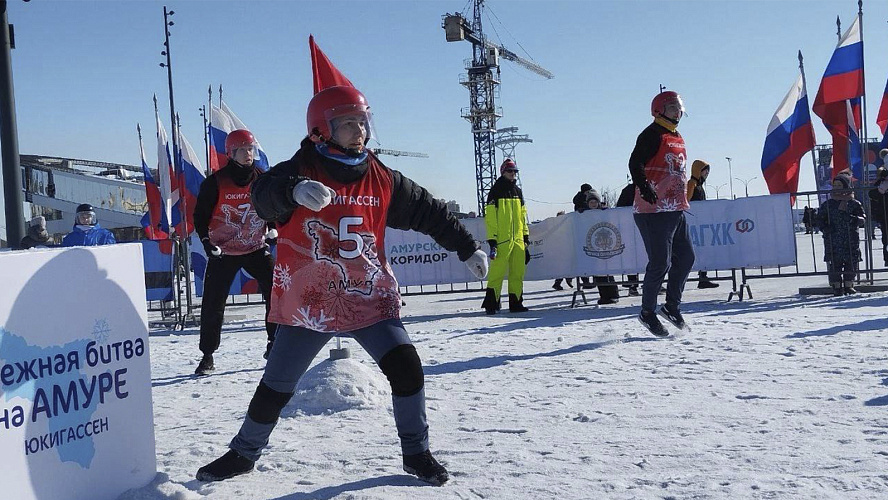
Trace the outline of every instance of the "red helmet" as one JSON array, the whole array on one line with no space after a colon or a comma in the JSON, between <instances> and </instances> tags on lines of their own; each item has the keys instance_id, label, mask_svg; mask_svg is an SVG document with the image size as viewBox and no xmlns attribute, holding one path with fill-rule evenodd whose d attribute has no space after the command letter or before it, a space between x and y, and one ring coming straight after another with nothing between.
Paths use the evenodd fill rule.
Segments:
<instances>
[{"instance_id":1,"label":"red helmet","mask_svg":"<svg viewBox=\"0 0 888 500\"><path fill-rule=\"evenodd\" d=\"M233 150L244 147L251 146L255 148L257 146L257 142L250 131L243 129L231 131L227 136L225 142L225 148L227 156L233 156Z\"/></svg>"},{"instance_id":2,"label":"red helmet","mask_svg":"<svg viewBox=\"0 0 888 500\"><path fill-rule=\"evenodd\" d=\"M681 96L676 91L664 91L654 97L651 104L651 112L652 116L656 117L664 114L666 106L670 103L677 102L683 114L685 110Z\"/></svg>"},{"instance_id":3,"label":"red helmet","mask_svg":"<svg viewBox=\"0 0 888 500\"><path fill-rule=\"evenodd\" d=\"M334 86L325 89L315 95L309 103L307 113L307 127L309 136L318 135L324 140L329 140L332 136L332 128L330 124L333 119L341 116L360 113L366 115L368 124L372 126L370 108L364 95L354 87L346 86ZM367 140L371 134L368 128Z\"/></svg>"},{"instance_id":4,"label":"red helmet","mask_svg":"<svg viewBox=\"0 0 888 500\"><path fill-rule=\"evenodd\" d=\"M508 158L506 158L501 165L500 170L500 174L503 175L507 169L512 169L517 171L518 169L516 164L512 159Z\"/></svg>"}]
</instances>

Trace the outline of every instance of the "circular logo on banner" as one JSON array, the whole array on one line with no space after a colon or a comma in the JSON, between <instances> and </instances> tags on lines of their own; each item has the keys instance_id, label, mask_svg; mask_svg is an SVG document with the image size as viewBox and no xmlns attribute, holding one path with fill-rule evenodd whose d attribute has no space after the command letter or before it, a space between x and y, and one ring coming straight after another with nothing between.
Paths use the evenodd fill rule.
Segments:
<instances>
[{"instance_id":1,"label":"circular logo on banner","mask_svg":"<svg viewBox=\"0 0 888 500\"><path fill-rule=\"evenodd\" d=\"M583 250L588 256L603 259L608 259L622 253L625 248L625 244L623 244L619 229L614 225L606 222L602 222L592 226L587 233L585 243Z\"/></svg>"}]
</instances>

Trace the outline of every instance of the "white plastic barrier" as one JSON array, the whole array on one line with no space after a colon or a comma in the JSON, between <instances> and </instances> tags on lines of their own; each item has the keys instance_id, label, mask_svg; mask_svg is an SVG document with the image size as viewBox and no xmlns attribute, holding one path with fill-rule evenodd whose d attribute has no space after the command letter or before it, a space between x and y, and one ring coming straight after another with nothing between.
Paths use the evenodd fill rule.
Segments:
<instances>
[{"instance_id":1,"label":"white plastic barrier","mask_svg":"<svg viewBox=\"0 0 888 500\"><path fill-rule=\"evenodd\" d=\"M141 244L122 244L109 246L5 252L0 255L0 274L4 280L0 292L0 445L2 498L27 499L114 499L126 490L146 485L156 476L156 467L145 291Z\"/></svg>"},{"instance_id":2,"label":"white plastic barrier","mask_svg":"<svg viewBox=\"0 0 888 500\"><path fill-rule=\"evenodd\" d=\"M696 254L695 270L707 270L794 265L797 259L790 202L787 194L727 200L692 202L686 218ZM643 243L635 225L632 208L615 208L604 210L593 210L550 218L530 225L531 259L525 279L534 280L573 276L632 274L642 272L648 262ZM430 285L476 281L453 252L446 252L425 235L389 229L386 234L385 249L400 286ZM482 218L461 221L487 251L485 226Z\"/></svg>"}]
</instances>

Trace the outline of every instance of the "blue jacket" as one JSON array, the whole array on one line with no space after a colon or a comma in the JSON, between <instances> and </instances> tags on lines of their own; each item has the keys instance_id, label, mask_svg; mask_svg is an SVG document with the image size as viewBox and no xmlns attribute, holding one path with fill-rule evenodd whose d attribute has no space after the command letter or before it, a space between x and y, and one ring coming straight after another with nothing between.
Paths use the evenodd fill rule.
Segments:
<instances>
[{"instance_id":1,"label":"blue jacket","mask_svg":"<svg viewBox=\"0 0 888 500\"><path fill-rule=\"evenodd\" d=\"M98 223L87 230L82 229L82 226L75 225L72 231L63 238L62 243L62 247L83 246L96 246L117 243L115 238L109 230L102 228Z\"/></svg>"}]
</instances>

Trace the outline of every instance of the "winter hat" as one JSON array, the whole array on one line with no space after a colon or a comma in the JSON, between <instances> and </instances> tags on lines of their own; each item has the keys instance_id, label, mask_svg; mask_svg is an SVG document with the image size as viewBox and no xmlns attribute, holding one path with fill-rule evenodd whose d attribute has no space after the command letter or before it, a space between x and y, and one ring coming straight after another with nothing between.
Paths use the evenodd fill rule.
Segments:
<instances>
[{"instance_id":1,"label":"winter hat","mask_svg":"<svg viewBox=\"0 0 888 500\"><path fill-rule=\"evenodd\" d=\"M506 158L501 165L500 170L500 174L502 175L504 174L506 169L513 169L518 170L516 163L511 159L510 158Z\"/></svg>"},{"instance_id":2,"label":"winter hat","mask_svg":"<svg viewBox=\"0 0 888 500\"><path fill-rule=\"evenodd\" d=\"M591 185L586 183L585 183L581 185L580 190L581 192L585 192L593 189Z\"/></svg>"},{"instance_id":3,"label":"winter hat","mask_svg":"<svg viewBox=\"0 0 888 500\"><path fill-rule=\"evenodd\" d=\"M884 167L879 167L876 172L876 176L875 183L873 184L877 185L879 184L887 178L888 178L888 169L887 169L883 166Z\"/></svg>"},{"instance_id":4,"label":"winter hat","mask_svg":"<svg viewBox=\"0 0 888 500\"><path fill-rule=\"evenodd\" d=\"M846 190L851 188L851 175L847 170L841 172L834 177L832 185L833 189L839 189Z\"/></svg>"},{"instance_id":5,"label":"winter hat","mask_svg":"<svg viewBox=\"0 0 888 500\"><path fill-rule=\"evenodd\" d=\"M587 193L586 194L586 203L588 204L589 201L594 199L600 203L601 199L599 193L594 189L590 187Z\"/></svg>"},{"instance_id":6,"label":"winter hat","mask_svg":"<svg viewBox=\"0 0 888 500\"><path fill-rule=\"evenodd\" d=\"M46 227L46 221L44 216L38 216L31 219L30 224L31 227L37 227L41 229L45 229Z\"/></svg>"}]
</instances>

